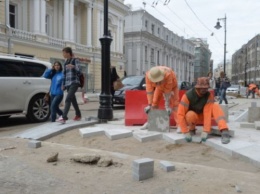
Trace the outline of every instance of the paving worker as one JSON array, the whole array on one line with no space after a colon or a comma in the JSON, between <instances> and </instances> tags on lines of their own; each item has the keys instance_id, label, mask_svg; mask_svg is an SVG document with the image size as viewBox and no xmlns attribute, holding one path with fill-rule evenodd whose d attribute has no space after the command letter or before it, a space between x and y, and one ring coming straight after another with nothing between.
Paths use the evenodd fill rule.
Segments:
<instances>
[{"instance_id":1,"label":"paving worker","mask_svg":"<svg viewBox=\"0 0 260 194\"><path fill-rule=\"evenodd\" d=\"M185 136L187 142L192 142L192 135L195 135L195 127L197 123L203 123L203 131L201 134L201 141L206 141L211 130L211 120L213 116L218 125L218 127L221 132L221 136L222 136L221 140L223 144L227 144L230 142L230 138L227 124L226 123L224 114L219 104L214 103L214 95L208 91L209 85L209 79L206 77L199 77L195 86L195 87L186 92L182 97L178 109L178 120L181 131Z\"/></svg>"},{"instance_id":2,"label":"paving worker","mask_svg":"<svg viewBox=\"0 0 260 194\"><path fill-rule=\"evenodd\" d=\"M255 98L256 88L257 90L257 85L252 82L251 82L248 87L247 92L247 97L248 99L248 95L249 97L252 92L252 98Z\"/></svg>"},{"instance_id":3,"label":"paving worker","mask_svg":"<svg viewBox=\"0 0 260 194\"><path fill-rule=\"evenodd\" d=\"M158 109L158 106L160 101L164 96L165 104L165 109L170 116L173 111L173 113L174 119L176 123L177 127L178 126L177 117L177 110L179 102L179 93L178 84L175 73L174 72L171 68L164 66L155 66L150 69L146 74L146 90L148 102L148 106L143 110L147 113L152 109Z\"/></svg>"}]
</instances>

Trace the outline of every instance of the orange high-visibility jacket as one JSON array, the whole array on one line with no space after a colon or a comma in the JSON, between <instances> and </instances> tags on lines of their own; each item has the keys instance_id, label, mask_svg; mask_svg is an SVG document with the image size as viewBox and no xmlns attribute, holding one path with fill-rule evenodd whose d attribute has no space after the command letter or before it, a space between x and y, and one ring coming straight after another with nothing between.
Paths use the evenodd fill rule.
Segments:
<instances>
[{"instance_id":1,"label":"orange high-visibility jacket","mask_svg":"<svg viewBox=\"0 0 260 194\"><path fill-rule=\"evenodd\" d=\"M188 98L186 94L184 94L181 99L180 103L178 107L178 121L182 132L184 132L188 131L187 124L185 120L185 116L188 111L189 111L189 107L190 103ZM203 114L202 112L204 119L203 123L205 131L210 131L211 126L212 110L212 106L214 103L214 96L211 92L210 95L209 94L207 102L205 105L203 109ZM197 91L196 92L198 95Z\"/></svg>"},{"instance_id":2,"label":"orange high-visibility jacket","mask_svg":"<svg viewBox=\"0 0 260 194\"><path fill-rule=\"evenodd\" d=\"M161 98L162 94L167 94L172 92L178 85L175 73L174 72L171 68L164 66L157 66L165 72L164 78L159 85L150 81L148 77L149 71L146 74L146 90L147 94L148 104L154 106L158 106L160 98ZM180 95L178 94L173 94L176 95Z\"/></svg>"}]
</instances>

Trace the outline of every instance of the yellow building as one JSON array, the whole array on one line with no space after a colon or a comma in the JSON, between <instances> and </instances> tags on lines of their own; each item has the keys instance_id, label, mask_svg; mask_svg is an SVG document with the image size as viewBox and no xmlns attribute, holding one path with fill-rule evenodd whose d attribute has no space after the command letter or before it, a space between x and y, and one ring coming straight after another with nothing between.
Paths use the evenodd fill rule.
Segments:
<instances>
[{"instance_id":1,"label":"yellow building","mask_svg":"<svg viewBox=\"0 0 260 194\"><path fill-rule=\"evenodd\" d=\"M67 46L72 47L74 53L76 57L86 57L91 59L91 63L82 65L87 78L88 83L86 89L90 91L100 90L101 86L101 46L99 38L103 37L104 17L103 0L2 0L0 3L0 53L9 54L22 55L28 57L35 57L41 60L53 62L57 60L63 61L62 53L62 49ZM124 18L129 8L123 4L123 0L109 0L109 12L108 27L113 39L111 46L111 65L116 66L119 76L122 77L124 73L124 64L125 62L123 54L124 24Z\"/></svg>"}]
</instances>

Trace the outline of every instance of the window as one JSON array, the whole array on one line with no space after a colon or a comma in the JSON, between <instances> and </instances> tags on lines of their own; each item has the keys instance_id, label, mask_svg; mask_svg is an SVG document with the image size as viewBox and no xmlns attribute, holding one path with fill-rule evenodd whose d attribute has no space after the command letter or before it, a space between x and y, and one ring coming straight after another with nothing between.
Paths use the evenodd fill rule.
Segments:
<instances>
[{"instance_id":1,"label":"window","mask_svg":"<svg viewBox=\"0 0 260 194\"><path fill-rule=\"evenodd\" d=\"M145 25L146 29L148 26L148 22L149 21L145 20Z\"/></svg>"},{"instance_id":2,"label":"window","mask_svg":"<svg viewBox=\"0 0 260 194\"><path fill-rule=\"evenodd\" d=\"M50 23L50 16L47 14L45 18L45 31L47 35L50 35L50 27L49 29Z\"/></svg>"},{"instance_id":3,"label":"window","mask_svg":"<svg viewBox=\"0 0 260 194\"><path fill-rule=\"evenodd\" d=\"M155 27L153 23L151 27L152 34L154 34L154 27Z\"/></svg>"},{"instance_id":4,"label":"window","mask_svg":"<svg viewBox=\"0 0 260 194\"><path fill-rule=\"evenodd\" d=\"M20 62L13 61L9 61L1 60L0 63L0 77L24 77L25 74L24 73L23 69L21 67L22 63Z\"/></svg>"},{"instance_id":5,"label":"window","mask_svg":"<svg viewBox=\"0 0 260 194\"><path fill-rule=\"evenodd\" d=\"M46 65L45 67L43 64L28 62L24 62L24 65L23 63L22 67L26 73L26 77L41 77L46 69Z\"/></svg>"},{"instance_id":6,"label":"window","mask_svg":"<svg viewBox=\"0 0 260 194\"><path fill-rule=\"evenodd\" d=\"M9 8L9 17L10 27L15 28L16 26L16 6L15 5L11 5L10 3Z\"/></svg>"},{"instance_id":7,"label":"window","mask_svg":"<svg viewBox=\"0 0 260 194\"><path fill-rule=\"evenodd\" d=\"M147 52L148 50L147 46L145 46L145 61L147 61Z\"/></svg>"},{"instance_id":8,"label":"window","mask_svg":"<svg viewBox=\"0 0 260 194\"><path fill-rule=\"evenodd\" d=\"M151 62L154 62L154 49L151 49Z\"/></svg>"},{"instance_id":9,"label":"window","mask_svg":"<svg viewBox=\"0 0 260 194\"><path fill-rule=\"evenodd\" d=\"M158 35L160 35L160 28L158 28Z\"/></svg>"},{"instance_id":10,"label":"window","mask_svg":"<svg viewBox=\"0 0 260 194\"><path fill-rule=\"evenodd\" d=\"M166 41L168 41L168 35L166 35Z\"/></svg>"}]
</instances>

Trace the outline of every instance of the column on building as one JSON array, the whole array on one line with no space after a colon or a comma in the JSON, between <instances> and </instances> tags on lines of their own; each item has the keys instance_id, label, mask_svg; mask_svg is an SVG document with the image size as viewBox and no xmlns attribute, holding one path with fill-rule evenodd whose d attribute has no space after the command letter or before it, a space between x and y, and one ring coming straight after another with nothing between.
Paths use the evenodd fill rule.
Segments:
<instances>
[{"instance_id":1,"label":"column on building","mask_svg":"<svg viewBox=\"0 0 260 194\"><path fill-rule=\"evenodd\" d=\"M34 0L33 3L33 18L32 16L33 20L33 32L37 34L40 34L40 13L39 15L40 11L40 0Z\"/></svg>"},{"instance_id":2,"label":"column on building","mask_svg":"<svg viewBox=\"0 0 260 194\"><path fill-rule=\"evenodd\" d=\"M116 42L116 50L114 51L119 52L120 52L120 22L121 22L119 17L118 16L117 27L117 33L116 31L117 37L116 35L117 39L115 40Z\"/></svg>"},{"instance_id":3,"label":"column on building","mask_svg":"<svg viewBox=\"0 0 260 194\"><path fill-rule=\"evenodd\" d=\"M136 63L137 61L136 66L136 70L135 75L141 75L142 74L141 71L142 71L141 66L141 43L139 43L138 45L137 43L137 47L136 52L137 50L136 57Z\"/></svg>"},{"instance_id":4,"label":"column on building","mask_svg":"<svg viewBox=\"0 0 260 194\"><path fill-rule=\"evenodd\" d=\"M93 22L92 19L92 5L88 4L86 4L87 12L87 30L86 28L87 36L87 45L88 47L92 47L92 23Z\"/></svg>"},{"instance_id":5,"label":"column on building","mask_svg":"<svg viewBox=\"0 0 260 194\"><path fill-rule=\"evenodd\" d=\"M70 36L69 26L70 18L69 18L70 16L69 11L70 13L69 4L69 0L64 0L64 6L63 21L63 38L65 41L69 40Z\"/></svg>"},{"instance_id":6,"label":"column on building","mask_svg":"<svg viewBox=\"0 0 260 194\"><path fill-rule=\"evenodd\" d=\"M46 34L46 28L45 30L46 26L46 1L44 0L40 0L40 5L39 3L40 7L40 12L37 13L40 13L40 33L42 34Z\"/></svg>"},{"instance_id":7,"label":"column on building","mask_svg":"<svg viewBox=\"0 0 260 194\"><path fill-rule=\"evenodd\" d=\"M28 1L22 1L22 30L27 31L28 31L28 7L27 9L28 5Z\"/></svg>"},{"instance_id":8,"label":"column on building","mask_svg":"<svg viewBox=\"0 0 260 194\"><path fill-rule=\"evenodd\" d=\"M74 40L74 28L75 30L74 25L75 25L74 22L74 0L70 0L69 5L69 40L73 42Z\"/></svg>"}]
</instances>

